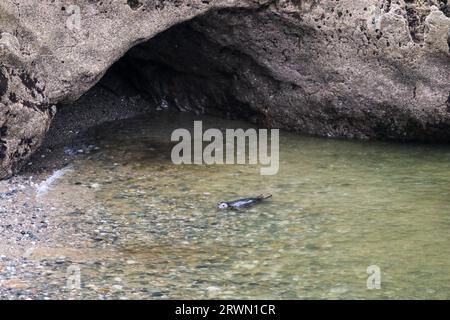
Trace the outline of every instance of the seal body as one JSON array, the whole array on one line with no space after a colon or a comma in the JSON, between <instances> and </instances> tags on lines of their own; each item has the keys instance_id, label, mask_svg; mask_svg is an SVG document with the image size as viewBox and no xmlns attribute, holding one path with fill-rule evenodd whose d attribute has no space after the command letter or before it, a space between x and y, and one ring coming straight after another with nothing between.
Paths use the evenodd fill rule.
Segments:
<instances>
[{"instance_id":1,"label":"seal body","mask_svg":"<svg viewBox=\"0 0 450 320\"><path fill-rule=\"evenodd\" d=\"M243 208L247 208L254 205L259 203L266 199L270 198L273 195L263 196L265 195L260 195L256 197L246 198L240 199L228 202L220 202L218 205L218 209L224 210L229 209L233 209L238 210Z\"/></svg>"}]
</instances>

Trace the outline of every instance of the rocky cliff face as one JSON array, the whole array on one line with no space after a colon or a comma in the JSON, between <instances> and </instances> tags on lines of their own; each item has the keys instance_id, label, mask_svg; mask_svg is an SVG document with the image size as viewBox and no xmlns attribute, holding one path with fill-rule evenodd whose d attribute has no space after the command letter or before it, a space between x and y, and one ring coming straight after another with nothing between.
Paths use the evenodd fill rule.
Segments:
<instances>
[{"instance_id":1,"label":"rocky cliff face","mask_svg":"<svg viewBox=\"0 0 450 320\"><path fill-rule=\"evenodd\" d=\"M450 12L447 0L327 0L228 0L206 1L183 0L61 1L4 0L0 5L0 179L12 175L40 145L56 110L55 105L76 100L99 80L112 64L125 55L118 64L127 80L156 104L167 103L180 109L242 117L257 121L265 125L332 137L371 138L435 141L450 141Z\"/></svg>"}]
</instances>

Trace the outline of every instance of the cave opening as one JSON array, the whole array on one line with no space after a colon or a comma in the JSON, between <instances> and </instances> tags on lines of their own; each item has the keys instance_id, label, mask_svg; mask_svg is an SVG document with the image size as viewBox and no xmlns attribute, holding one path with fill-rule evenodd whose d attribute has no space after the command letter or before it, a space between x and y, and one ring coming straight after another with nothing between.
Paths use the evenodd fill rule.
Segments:
<instances>
[{"instance_id":1,"label":"cave opening","mask_svg":"<svg viewBox=\"0 0 450 320\"><path fill-rule=\"evenodd\" d=\"M257 116L257 111L252 109L248 103L239 99L237 91L242 86L246 86L245 79L242 79L241 71L253 63L252 59L244 54L213 41L193 27L199 20L194 20L175 26L146 42L134 47L110 68L99 84L100 87L118 96L138 96L157 109L167 109L198 114L208 114L222 117L248 120Z\"/></svg>"},{"instance_id":2,"label":"cave opening","mask_svg":"<svg viewBox=\"0 0 450 320\"><path fill-rule=\"evenodd\" d=\"M266 87L273 80L266 69L249 55L237 49L233 44L240 41L237 34L231 40L227 34L237 21L255 16L242 9L225 9L215 11L174 26L151 39L133 47L107 70L99 82L76 101L71 103L62 103L57 106L58 110L41 148L31 159L28 167L33 171L37 171L57 168L64 164L57 155L63 152L68 156L72 156L89 143L83 137L84 132L106 122L123 120L160 111L165 111L174 113L185 112L197 115L210 115L231 120L243 120L261 126L267 126L267 116L258 100L263 98L257 95L257 90L269 91L275 89ZM228 21L231 25L220 25L219 16L222 21Z\"/></svg>"},{"instance_id":3,"label":"cave opening","mask_svg":"<svg viewBox=\"0 0 450 320\"><path fill-rule=\"evenodd\" d=\"M407 69L392 67L391 61L383 61L374 56L371 50L384 50L377 44L365 44L357 56L342 39L342 28L328 28L327 33L321 20L307 20L295 11L281 14L266 7L256 9L240 8L213 10L189 20L173 26L150 39L134 46L109 68L97 84L74 103L58 105L58 111L41 149L30 162L39 163L42 152L81 142L80 132L105 122L125 119L162 110L211 115L232 120L245 120L260 127L277 128L325 137L340 138L412 141L448 141L447 113L440 118L429 118L415 112L404 112L418 103L431 103L417 89L417 82L423 79L412 72L407 81L401 79L399 89L402 94L390 94L389 87L384 86L382 91L373 91L373 83L397 83L399 76L408 74ZM446 107L447 93L444 101L436 101L439 108ZM325 12L330 18L337 15L332 8ZM131 6L138 5L139 1L130 1ZM443 86L439 83L428 88Z\"/></svg>"}]
</instances>

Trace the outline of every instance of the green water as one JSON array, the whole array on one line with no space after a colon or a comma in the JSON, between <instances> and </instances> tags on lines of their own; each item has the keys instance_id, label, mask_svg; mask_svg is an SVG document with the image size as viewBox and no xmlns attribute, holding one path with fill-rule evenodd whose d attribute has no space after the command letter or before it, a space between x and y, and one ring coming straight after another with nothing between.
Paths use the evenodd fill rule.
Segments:
<instances>
[{"instance_id":1,"label":"green water","mask_svg":"<svg viewBox=\"0 0 450 320\"><path fill-rule=\"evenodd\" d=\"M132 261L104 271L99 277L115 277L117 272L129 288L160 292L163 298L219 298L292 299L315 298L341 299L346 298L418 298L449 299L450 292L450 147L388 143L343 141L315 138L284 132L280 133L280 170L276 176L260 176L258 166L242 165L175 165L171 163L169 141L172 130L179 127L192 128L195 117L182 114L173 116L162 115L125 122L121 125L108 125L95 133L96 144L101 148L89 157L76 161L75 168L60 184L66 184L69 191L74 180L94 185L95 204L104 206L103 217L118 235L113 240L96 246L98 250L107 249ZM243 212L219 212L214 208L218 201L262 194L274 194L271 200ZM368 275L366 270L372 264L381 269L381 289L368 290L366 282ZM203 125L220 128L244 127L248 124L205 117ZM92 223L80 228L94 228L95 218L83 217Z\"/></svg>"}]
</instances>

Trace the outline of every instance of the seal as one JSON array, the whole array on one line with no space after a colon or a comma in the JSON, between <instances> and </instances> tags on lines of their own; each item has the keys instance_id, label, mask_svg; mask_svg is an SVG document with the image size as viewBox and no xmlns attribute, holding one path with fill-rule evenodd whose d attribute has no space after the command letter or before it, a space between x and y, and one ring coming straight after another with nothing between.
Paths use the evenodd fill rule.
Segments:
<instances>
[{"instance_id":1,"label":"seal","mask_svg":"<svg viewBox=\"0 0 450 320\"><path fill-rule=\"evenodd\" d=\"M243 208L247 208L254 205L259 203L266 199L267 199L273 196L271 195L266 196L261 194L260 196L254 197L241 199L228 202L219 202L217 206L219 210L233 209L238 210Z\"/></svg>"}]
</instances>

